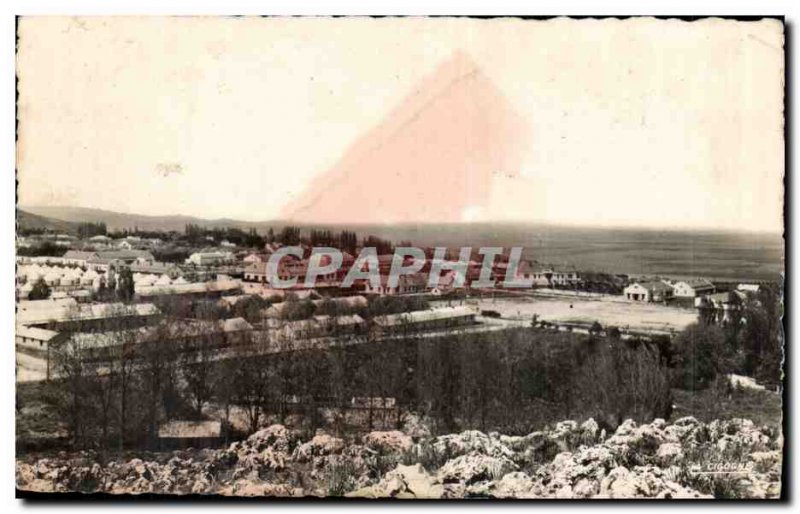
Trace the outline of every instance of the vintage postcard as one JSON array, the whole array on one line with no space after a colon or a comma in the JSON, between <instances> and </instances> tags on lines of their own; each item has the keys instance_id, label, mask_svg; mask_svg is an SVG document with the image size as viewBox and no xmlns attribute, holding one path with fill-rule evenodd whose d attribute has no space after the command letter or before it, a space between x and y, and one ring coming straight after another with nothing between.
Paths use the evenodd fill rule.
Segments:
<instances>
[{"instance_id":1,"label":"vintage postcard","mask_svg":"<svg viewBox=\"0 0 800 514\"><path fill-rule=\"evenodd\" d=\"M16 488L18 497L223 497L391 499L777 499L784 496L784 78L783 19L351 17L115 17L21 16L17 24L16 439Z\"/></svg>"}]
</instances>

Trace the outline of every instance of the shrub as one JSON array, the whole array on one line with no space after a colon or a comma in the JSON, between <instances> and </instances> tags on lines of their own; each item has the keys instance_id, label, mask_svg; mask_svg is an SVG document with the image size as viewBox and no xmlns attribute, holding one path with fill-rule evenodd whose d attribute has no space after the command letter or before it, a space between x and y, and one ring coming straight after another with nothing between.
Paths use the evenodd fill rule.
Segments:
<instances>
[{"instance_id":1,"label":"shrub","mask_svg":"<svg viewBox=\"0 0 800 514\"><path fill-rule=\"evenodd\" d=\"M354 489L356 485L356 470L354 464L350 461L344 460L333 464L329 467L326 475L327 493L328 496L342 496L346 493Z\"/></svg>"},{"instance_id":2,"label":"shrub","mask_svg":"<svg viewBox=\"0 0 800 514\"><path fill-rule=\"evenodd\" d=\"M672 357L674 367L673 376L673 385L684 389L695 390L704 389L709 386L722 366L721 361L724 351L725 334L721 328L711 325L694 324L688 327L680 334L676 338L673 345L674 353Z\"/></svg>"}]
</instances>

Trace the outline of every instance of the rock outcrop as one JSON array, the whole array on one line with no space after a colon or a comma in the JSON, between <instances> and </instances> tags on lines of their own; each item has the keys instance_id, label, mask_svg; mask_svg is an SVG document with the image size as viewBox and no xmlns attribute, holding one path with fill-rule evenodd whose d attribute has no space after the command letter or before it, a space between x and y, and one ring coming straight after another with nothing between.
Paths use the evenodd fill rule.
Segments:
<instances>
[{"instance_id":1,"label":"rock outcrop","mask_svg":"<svg viewBox=\"0 0 800 514\"><path fill-rule=\"evenodd\" d=\"M362 436L360 445L322 432L303 442L298 433L280 425L269 426L223 449L147 454L147 458L119 458L103 461L93 453L60 454L56 457L19 459L16 464L16 482L19 489L50 492L102 492L114 494L205 494L294 497L341 495L357 498L461 498L465 497L530 498L774 498L780 496L783 437L742 418L704 423L689 417L670 423L660 420L641 425L627 419L608 437L592 419L580 424L570 420L521 437L474 431L415 439L401 431L372 432Z\"/></svg>"}]
</instances>

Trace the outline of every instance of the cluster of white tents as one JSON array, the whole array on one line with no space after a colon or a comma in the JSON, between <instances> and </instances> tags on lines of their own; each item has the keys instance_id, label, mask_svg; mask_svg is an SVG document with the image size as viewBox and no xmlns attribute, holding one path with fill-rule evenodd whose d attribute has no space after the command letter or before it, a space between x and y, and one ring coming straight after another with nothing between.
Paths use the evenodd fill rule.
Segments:
<instances>
[{"instance_id":1,"label":"cluster of white tents","mask_svg":"<svg viewBox=\"0 0 800 514\"><path fill-rule=\"evenodd\" d=\"M62 286L88 286L99 287L103 275L93 270L85 270L78 268L54 266L34 264L18 266L17 271L17 276L18 282L24 282L25 286L33 286L39 279L43 279L46 284L51 287Z\"/></svg>"},{"instance_id":2,"label":"cluster of white tents","mask_svg":"<svg viewBox=\"0 0 800 514\"><path fill-rule=\"evenodd\" d=\"M26 299L35 285L41 278L50 288L83 289L90 289L97 291L106 280L105 274L91 269L85 270L79 267L73 267L34 263L18 264L16 275L20 296ZM172 279L166 274L160 275L141 273L134 273L133 277L135 290L143 287L181 285L190 283L182 277Z\"/></svg>"},{"instance_id":3,"label":"cluster of white tents","mask_svg":"<svg viewBox=\"0 0 800 514\"><path fill-rule=\"evenodd\" d=\"M140 273L133 273L134 288L136 289L141 287L160 286L165 286L186 284L189 282L181 276L173 280L166 274L158 276L157 275Z\"/></svg>"}]
</instances>

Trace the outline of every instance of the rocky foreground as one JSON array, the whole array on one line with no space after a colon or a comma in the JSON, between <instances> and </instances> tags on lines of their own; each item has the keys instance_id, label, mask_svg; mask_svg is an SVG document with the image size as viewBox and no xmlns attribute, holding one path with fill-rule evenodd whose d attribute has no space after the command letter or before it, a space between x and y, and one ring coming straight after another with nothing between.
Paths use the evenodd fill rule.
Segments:
<instances>
[{"instance_id":1,"label":"rocky foreground","mask_svg":"<svg viewBox=\"0 0 800 514\"><path fill-rule=\"evenodd\" d=\"M55 492L75 491L120 494L213 494L243 496L343 496L359 498L455 498L478 497L505 498L776 498L781 492L782 437L747 420L714 421L706 424L688 416L669 424L660 419L640 426L628 419L609 436L591 419L581 424L571 421L559 422L554 428L519 437L473 431L434 437L412 437L402 432L371 432L356 444L323 433L302 442L297 433L281 425L272 425L222 450L191 450L148 455L148 461L137 458L99 462L94 454L84 453L16 462L17 487L24 490Z\"/></svg>"}]
</instances>

